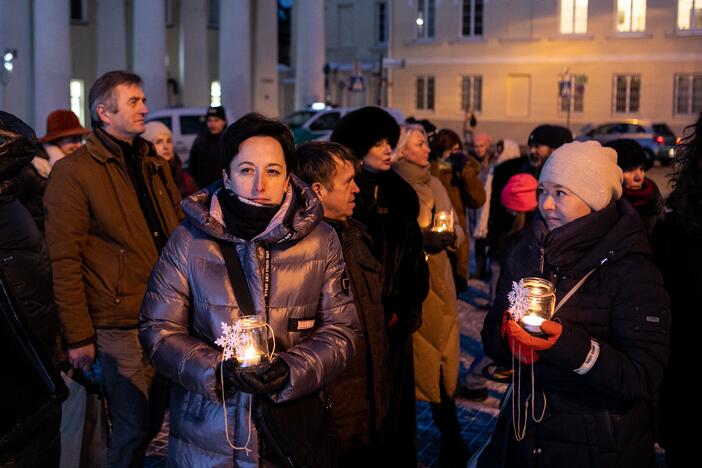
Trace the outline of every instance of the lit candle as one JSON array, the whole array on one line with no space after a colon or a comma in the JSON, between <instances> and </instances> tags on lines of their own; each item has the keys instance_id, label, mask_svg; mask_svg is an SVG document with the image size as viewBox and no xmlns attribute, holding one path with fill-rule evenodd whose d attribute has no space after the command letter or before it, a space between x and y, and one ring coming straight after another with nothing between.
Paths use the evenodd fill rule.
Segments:
<instances>
[{"instance_id":1,"label":"lit candle","mask_svg":"<svg viewBox=\"0 0 702 468\"><path fill-rule=\"evenodd\" d=\"M533 313L529 313L531 314L524 315L521 320L523 327L528 331L535 333L542 333L541 325L545 320L544 318L537 315Z\"/></svg>"},{"instance_id":2,"label":"lit candle","mask_svg":"<svg viewBox=\"0 0 702 468\"><path fill-rule=\"evenodd\" d=\"M237 356L240 367L249 367L258 364L261 360L261 352L252 345L254 344L249 344L244 350L242 354Z\"/></svg>"},{"instance_id":3,"label":"lit candle","mask_svg":"<svg viewBox=\"0 0 702 468\"><path fill-rule=\"evenodd\" d=\"M449 232L453 230L453 219L451 211L437 211L434 216L432 230L436 232Z\"/></svg>"}]
</instances>

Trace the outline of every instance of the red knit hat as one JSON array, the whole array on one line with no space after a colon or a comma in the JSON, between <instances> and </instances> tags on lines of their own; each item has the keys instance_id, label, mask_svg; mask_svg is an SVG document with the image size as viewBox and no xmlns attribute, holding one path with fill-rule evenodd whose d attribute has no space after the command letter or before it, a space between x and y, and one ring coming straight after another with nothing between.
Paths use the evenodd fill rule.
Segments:
<instances>
[{"instance_id":1,"label":"red knit hat","mask_svg":"<svg viewBox=\"0 0 702 468\"><path fill-rule=\"evenodd\" d=\"M509 210L517 212L527 212L536 209L537 205L536 191L538 183L535 177L527 173L521 173L511 177L501 193L501 203Z\"/></svg>"}]
</instances>

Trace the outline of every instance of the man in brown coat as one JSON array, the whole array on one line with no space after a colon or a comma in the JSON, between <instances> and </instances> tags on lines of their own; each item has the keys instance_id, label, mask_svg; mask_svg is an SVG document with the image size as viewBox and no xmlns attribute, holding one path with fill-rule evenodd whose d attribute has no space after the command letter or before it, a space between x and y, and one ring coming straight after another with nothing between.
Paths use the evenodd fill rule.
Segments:
<instances>
[{"instance_id":1,"label":"man in brown coat","mask_svg":"<svg viewBox=\"0 0 702 468\"><path fill-rule=\"evenodd\" d=\"M129 466L142 463L149 437L159 428L150 426L149 394L154 375L153 369L145 362L137 334L138 317L149 275L168 236L183 216L179 206L180 197L166 162L158 157L153 147L139 136L144 130L144 119L148 111L139 75L114 70L99 77L89 91L89 105L94 132L80 149L56 163L53 168L44 198L46 213L46 235L51 257L56 302L71 365L84 371L91 368L97 356L102 366L101 383L106 393L112 430L107 455L107 466Z\"/></svg>"}]
</instances>

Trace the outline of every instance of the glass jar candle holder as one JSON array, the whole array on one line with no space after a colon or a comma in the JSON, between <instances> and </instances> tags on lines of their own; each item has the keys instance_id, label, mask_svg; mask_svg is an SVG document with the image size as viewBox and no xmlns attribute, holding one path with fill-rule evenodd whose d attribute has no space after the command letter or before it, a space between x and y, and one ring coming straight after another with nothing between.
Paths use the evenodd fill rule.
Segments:
<instances>
[{"instance_id":1,"label":"glass jar candle holder","mask_svg":"<svg viewBox=\"0 0 702 468\"><path fill-rule=\"evenodd\" d=\"M544 321L551 319L554 313L555 307L555 289L553 283L545 279L534 277L528 277L523 279L523 283L528 293L528 307L519 321L520 325L528 332L535 335L544 335L541 325Z\"/></svg>"},{"instance_id":2,"label":"glass jar candle holder","mask_svg":"<svg viewBox=\"0 0 702 468\"><path fill-rule=\"evenodd\" d=\"M439 232L453 232L453 217L451 211L436 211L434 215L432 227L432 231Z\"/></svg>"},{"instance_id":3,"label":"glass jar candle holder","mask_svg":"<svg viewBox=\"0 0 702 468\"><path fill-rule=\"evenodd\" d=\"M236 322L235 327L238 326L239 334L237 341L234 348L234 357L239 368L255 368L260 365L269 362L270 358L268 340L270 327L259 316L245 316L240 318Z\"/></svg>"}]
</instances>

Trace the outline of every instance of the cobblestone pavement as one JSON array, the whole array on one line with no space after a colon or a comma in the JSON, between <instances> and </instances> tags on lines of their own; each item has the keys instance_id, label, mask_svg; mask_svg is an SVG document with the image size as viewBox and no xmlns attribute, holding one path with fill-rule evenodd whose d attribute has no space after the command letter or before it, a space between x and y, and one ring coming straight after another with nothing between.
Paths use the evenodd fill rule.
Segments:
<instances>
[{"instance_id":1,"label":"cobblestone pavement","mask_svg":"<svg viewBox=\"0 0 702 468\"><path fill-rule=\"evenodd\" d=\"M507 387L503 384L488 382L489 395L485 401L477 402L458 398L456 402L459 422L462 428L462 435L467 447L473 452L489 437L495 424L501 397ZM461 325L461 370L462 376L470 365L476 352L480 347L480 332L485 312L477 307L486 303L487 287L483 281L470 280L468 290L460 295L458 303L458 314ZM417 426L418 456L420 465L429 468L438 467L439 431L433 423L429 404L422 402L417 402ZM145 467L150 468L160 468L166 465L168 437L168 421L166 420L160 433L152 442L147 453Z\"/></svg>"}]
</instances>

